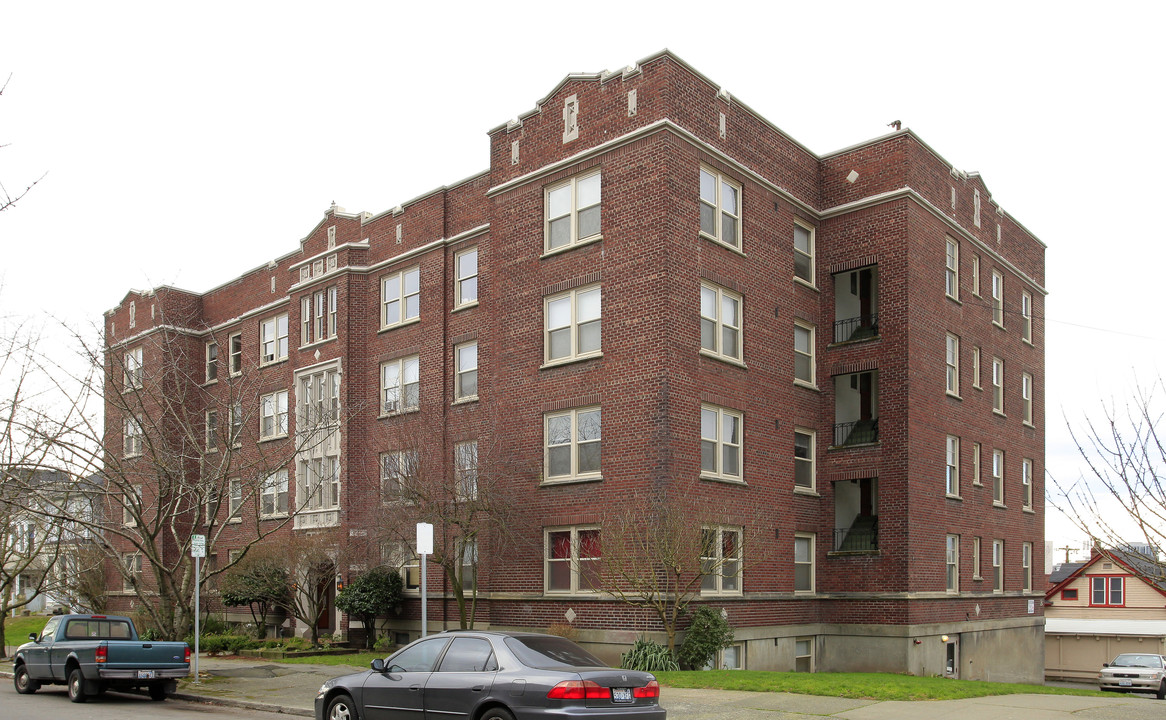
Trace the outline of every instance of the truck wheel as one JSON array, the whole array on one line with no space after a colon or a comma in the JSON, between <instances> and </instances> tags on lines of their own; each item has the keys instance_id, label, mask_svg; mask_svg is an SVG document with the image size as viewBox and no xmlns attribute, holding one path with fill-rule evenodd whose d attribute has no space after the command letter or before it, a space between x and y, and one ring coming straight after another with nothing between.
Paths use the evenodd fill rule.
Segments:
<instances>
[{"instance_id":1,"label":"truck wheel","mask_svg":"<svg viewBox=\"0 0 1166 720\"><path fill-rule=\"evenodd\" d=\"M150 699L154 701L162 701L166 699L167 695L166 686L162 684L153 684L148 686L148 691Z\"/></svg>"},{"instance_id":2,"label":"truck wheel","mask_svg":"<svg viewBox=\"0 0 1166 720\"><path fill-rule=\"evenodd\" d=\"M80 668L75 668L68 674L68 695L71 702L78 703L84 703L87 699L84 686L85 682Z\"/></svg>"},{"instance_id":3,"label":"truck wheel","mask_svg":"<svg viewBox=\"0 0 1166 720\"><path fill-rule=\"evenodd\" d=\"M348 694L340 694L333 698L329 704L326 716L327 720L360 720L353 700Z\"/></svg>"},{"instance_id":4,"label":"truck wheel","mask_svg":"<svg viewBox=\"0 0 1166 720\"><path fill-rule=\"evenodd\" d=\"M15 668L14 673L14 683L16 691L21 694L30 694L36 692L40 687L40 683L32 680L28 673L26 665L22 663Z\"/></svg>"}]
</instances>

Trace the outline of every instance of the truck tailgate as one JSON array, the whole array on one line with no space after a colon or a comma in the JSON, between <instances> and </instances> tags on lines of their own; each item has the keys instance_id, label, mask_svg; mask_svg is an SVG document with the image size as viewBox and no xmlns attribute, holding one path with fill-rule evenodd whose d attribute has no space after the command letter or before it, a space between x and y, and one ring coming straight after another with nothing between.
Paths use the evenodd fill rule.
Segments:
<instances>
[{"instance_id":1,"label":"truck tailgate","mask_svg":"<svg viewBox=\"0 0 1166 720\"><path fill-rule=\"evenodd\" d=\"M108 669L132 668L137 669L157 669L183 667L189 665L185 660L185 644L181 642L137 641L112 641L108 642L107 660L103 665Z\"/></svg>"}]
</instances>

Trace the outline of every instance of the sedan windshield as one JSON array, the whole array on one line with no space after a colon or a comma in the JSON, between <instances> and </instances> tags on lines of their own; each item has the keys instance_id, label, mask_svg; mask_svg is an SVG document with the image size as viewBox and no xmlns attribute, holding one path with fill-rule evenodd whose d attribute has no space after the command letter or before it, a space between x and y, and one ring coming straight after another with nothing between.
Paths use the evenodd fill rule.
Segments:
<instances>
[{"instance_id":1,"label":"sedan windshield","mask_svg":"<svg viewBox=\"0 0 1166 720\"><path fill-rule=\"evenodd\" d=\"M1115 658L1111 665L1117 667L1137 667L1158 668L1163 667L1161 656L1156 655L1122 654Z\"/></svg>"},{"instance_id":2,"label":"sedan windshield","mask_svg":"<svg viewBox=\"0 0 1166 720\"><path fill-rule=\"evenodd\" d=\"M540 636L532 636L505 637L505 644L525 666L541 669L557 669L565 667L604 667L606 664L573 642L562 637Z\"/></svg>"}]
</instances>

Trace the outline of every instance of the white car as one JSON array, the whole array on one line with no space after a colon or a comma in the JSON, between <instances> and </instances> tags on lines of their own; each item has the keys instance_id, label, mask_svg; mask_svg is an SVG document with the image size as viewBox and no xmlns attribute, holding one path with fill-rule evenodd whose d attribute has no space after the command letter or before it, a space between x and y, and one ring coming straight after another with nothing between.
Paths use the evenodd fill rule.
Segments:
<instances>
[{"instance_id":1,"label":"white car","mask_svg":"<svg viewBox=\"0 0 1166 720\"><path fill-rule=\"evenodd\" d=\"M1124 653L1117 656L1112 662L1104 664L1098 676L1100 689L1104 691L1143 692L1155 693L1158 699L1166 699L1166 657L1156 654L1134 653Z\"/></svg>"}]
</instances>

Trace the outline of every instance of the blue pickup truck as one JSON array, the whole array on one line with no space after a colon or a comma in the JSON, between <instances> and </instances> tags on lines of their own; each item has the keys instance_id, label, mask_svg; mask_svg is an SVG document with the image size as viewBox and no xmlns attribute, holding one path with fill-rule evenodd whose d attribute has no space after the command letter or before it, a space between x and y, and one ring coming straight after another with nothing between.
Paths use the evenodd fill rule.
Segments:
<instances>
[{"instance_id":1,"label":"blue pickup truck","mask_svg":"<svg viewBox=\"0 0 1166 720\"><path fill-rule=\"evenodd\" d=\"M40 634L29 634L29 642L19 646L14 656L14 684L18 693L31 694L44 685L67 685L70 700L79 703L106 690L126 691L145 690L153 700L163 700L176 689L176 679L189 675L190 647L184 642L163 642L140 640L130 618L104 615L61 615L50 618Z\"/></svg>"}]
</instances>

